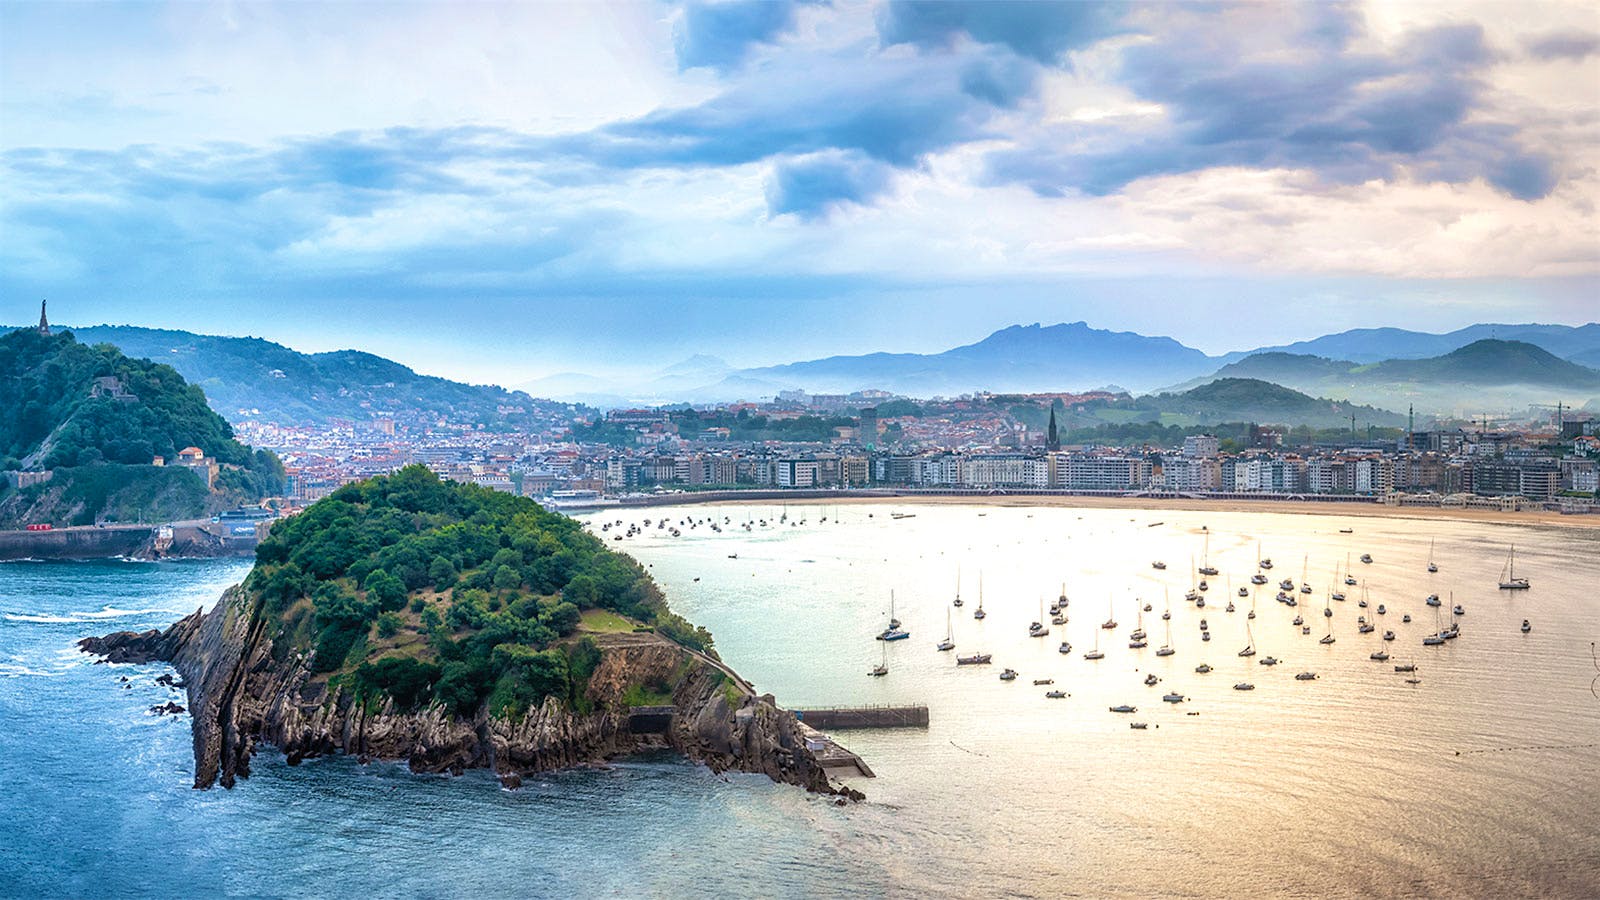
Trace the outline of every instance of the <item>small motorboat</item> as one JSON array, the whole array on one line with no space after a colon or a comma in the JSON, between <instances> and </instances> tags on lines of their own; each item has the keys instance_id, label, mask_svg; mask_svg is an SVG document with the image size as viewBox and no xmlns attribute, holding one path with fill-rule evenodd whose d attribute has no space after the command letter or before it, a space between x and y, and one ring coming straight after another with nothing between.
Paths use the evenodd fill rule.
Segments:
<instances>
[{"instance_id":1,"label":"small motorboat","mask_svg":"<svg viewBox=\"0 0 1600 900\"><path fill-rule=\"evenodd\" d=\"M1460 616L1464 615L1464 610L1463 605L1457 604L1453 606L1453 615Z\"/></svg>"},{"instance_id":2,"label":"small motorboat","mask_svg":"<svg viewBox=\"0 0 1600 900\"><path fill-rule=\"evenodd\" d=\"M1162 561L1156 560L1158 561L1153 561L1151 565L1153 569L1158 570L1166 570L1166 564Z\"/></svg>"},{"instance_id":3,"label":"small motorboat","mask_svg":"<svg viewBox=\"0 0 1600 900\"><path fill-rule=\"evenodd\" d=\"M1413 677L1405 680L1405 683L1412 685L1417 685L1421 683L1421 679Z\"/></svg>"},{"instance_id":4,"label":"small motorboat","mask_svg":"<svg viewBox=\"0 0 1600 900\"><path fill-rule=\"evenodd\" d=\"M1394 671L1398 673L1411 673L1416 671L1416 666L1413 664L1407 663L1409 664L1396 664L1394 667Z\"/></svg>"},{"instance_id":5,"label":"small motorboat","mask_svg":"<svg viewBox=\"0 0 1600 900\"><path fill-rule=\"evenodd\" d=\"M1018 673L1014 670L1006 667L999 676L1000 680L1005 681L1013 681L1018 677Z\"/></svg>"},{"instance_id":6,"label":"small motorboat","mask_svg":"<svg viewBox=\"0 0 1600 900\"><path fill-rule=\"evenodd\" d=\"M1242 586L1238 589L1237 594L1240 597L1249 597L1249 589Z\"/></svg>"},{"instance_id":7,"label":"small motorboat","mask_svg":"<svg viewBox=\"0 0 1600 900\"><path fill-rule=\"evenodd\" d=\"M1137 707L1125 704L1109 707L1109 711L1119 713L1133 713L1137 711Z\"/></svg>"},{"instance_id":8,"label":"small motorboat","mask_svg":"<svg viewBox=\"0 0 1600 900\"><path fill-rule=\"evenodd\" d=\"M1442 605L1439 596L1436 594L1430 594L1425 601L1428 606L1437 607Z\"/></svg>"},{"instance_id":9,"label":"small motorboat","mask_svg":"<svg viewBox=\"0 0 1600 900\"><path fill-rule=\"evenodd\" d=\"M1059 690L1050 690L1045 693L1046 698L1053 699L1059 699L1064 698L1067 696L1066 692Z\"/></svg>"},{"instance_id":10,"label":"small motorboat","mask_svg":"<svg viewBox=\"0 0 1600 900\"><path fill-rule=\"evenodd\" d=\"M878 639L884 641L892 641L908 639L911 636L909 632L902 630L897 627L892 627L878 635Z\"/></svg>"},{"instance_id":11,"label":"small motorboat","mask_svg":"<svg viewBox=\"0 0 1600 900\"><path fill-rule=\"evenodd\" d=\"M1069 654L1072 648L1070 642L1064 641L1059 645L1058 651L1062 654Z\"/></svg>"},{"instance_id":12,"label":"small motorboat","mask_svg":"<svg viewBox=\"0 0 1600 900\"><path fill-rule=\"evenodd\" d=\"M957 657L957 661L958 665L972 665L989 664L992 660L992 654L974 654L969 656Z\"/></svg>"},{"instance_id":13,"label":"small motorboat","mask_svg":"<svg viewBox=\"0 0 1600 900\"><path fill-rule=\"evenodd\" d=\"M1148 724L1141 722L1130 722L1130 729L1135 730L1148 730Z\"/></svg>"},{"instance_id":14,"label":"small motorboat","mask_svg":"<svg viewBox=\"0 0 1600 900\"><path fill-rule=\"evenodd\" d=\"M1208 624L1205 618L1200 619L1199 627L1200 631L1204 632L1208 631Z\"/></svg>"},{"instance_id":15,"label":"small motorboat","mask_svg":"<svg viewBox=\"0 0 1600 900\"><path fill-rule=\"evenodd\" d=\"M1201 665L1196 667L1194 671L1199 674L1209 674L1213 669L1207 664L1202 663Z\"/></svg>"},{"instance_id":16,"label":"small motorboat","mask_svg":"<svg viewBox=\"0 0 1600 900\"><path fill-rule=\"evenodd\" d=\"M1276 665L1281 661L1272 656L1268 656L1258 660L1259 665L1272 666Z\"/></svg>"},{"instance_id":17,"label":"small motorboat","mask_svg":"<svg viewBox=\"0 0 1600 900\"><path fill-rule=\"evenodd\" d=\"M1380 650L1370 654L1369 658L1374 661L1387 662L1391 656L1385 651Z\"/></svg>"},{"instance_id":18,"label":"small motorboat","mask_svg":"<svg viewBox=\"0 0 1600 900\"><path fill-rule=\"evenodd\" d=\"M1359 558L1362 563L1366 564L1370 564L1374 561L1370 553L1363 553Z\"/></svg>"},{"instance_id":19,"label":"small motorboat","mask_svg":"<svg viewBox=\"0 0 1600 900\"><path fill-rule=\"evenodd\" d=\"M1163 702L1172 703L1174 704L1182 702L1186 699L1183 695L1175 692L1169 692L1163 696Z\"/></svg>"},{"instance_id":20,"label":"small motorboat","mask_svg":"<svg viewBox=\"0 0 1600 900\"><path fill-rule=\"evenodd\" d=\"M1044 679L1036 679L1032 682L1034 686L1044 686L1053 684L1055 680L1048 678Z\"/></svg>"},{"instance_id":21,"label":"small motorboat","mask_svg":"<svg viewBox=\"0 0 1600 900\"><path fill-rule=\"evenodd\" d=\"M1437 646L1445 643L1445 638L1439 634L1426 636L1421 643L1425 646Z\"/></svg>"},{"instance_id":22,"label":"small motorboat","mask_svg":"<svg viewBox=\"0 0 1600 900\"><path fill-rule=\"evenodd\" d=\"M1318 676L1315 672L1309 671L1298 673L1294 676L1296 680L1305 681L1316 680Z\"/></svg>"},{"instance_id":23,"label":"small motorboat","mask_svg":"<svg viewBox=\"0 0 1600 900\"><path fill-rule=\"evenodd\" d=\"M1529 619L1524 619L1520 627L1522 633L1526 634L1531 632L1531 625Z\"/></svg>"},{"instance_id":24,"label":"small motorboat","mask_svg":"<svg viewBox=\"0 0 1600 900\"><path fill-rule=\"evenodd\" d=\"M1408 624L1412 621L1410 614L1404 614L1402 620L1403 623Z\"/></svg>"},{"instance_id":25,"label":"small motorboat","mask_svg":"<svg viewBox=\"0 0 1600 900\"><path fill-rule=\"evenodd\" d=\"M1386 630L1383 635L1382 639L1385 641L1393 641L1396 637L1395 633L1391 630Z\"/></svg>"},{"instance_id":26,"label":"small motorboat","mask_svg":"<svg viewBox=\"0 0 1600 900\"><path fill-rule=\"evenodd\" d=\"M1202 641L1207 642L1211 641L1211 634L1208 632L1202 632Z\"/></svg>"},{"instance_id":27,"label":"small motorboat","mask_svg":"<svg viewBox=\"0 0 1600 900\"><path fill-rule=\"evenodd\" d=\"M1244 682L1234 684L1234 690L1241 691L1250 691L1255 689L1255 687L1252 683Z\"/></svg>"},{"instance_id":28,"label":"small motorboat","mask_svg":"<svg viewBox=\"0 0 1600 900\"><path fill-rule=\"evenodd\" d=\"M1235 611L1235 605L1230 601L1225 608L1225 612L1231 613Z\"/></svg>"},{"instance_id":29,"label":"small motorboat","mask_svg":"<svg viewBox=\"0 0 1600 900\"><path fill-rule=\"evenodd\" d=\"M1252 584L1261 585L1266 584L1268 580L1264 574L1258 573L1253 575L1250 580Z\"/></svg>"},{"instance_id":30,"label":"small motorboat","mask_svg":"<svg viewBox=\"0 0 1600 900\"><path fill-rule=\"evenodd\" d=\"M1149 674L1143 682L1148 686L1153 686L1158 683L1160 679L1153 674Z\"/></svg>"},{"instance_id":31,"label":"small motorboat","mask_svg":"<svg viewBox=\"0 0 1600 900\"><path fill-rule=\"evenodd\" d=\"M1155 656L1162 657L1174 655L1175 651L1170 645L1165 645L1156 651Z\"/></svg>"},{"instance_id":32,"label":"small motorboat","mask_svg":"<svg viewBox=\"0 0 1600 900\"><path fill-rule=\"evenodd\" d=\"M1134 640L1129 642L1129 649L1142 649L1147 647L1147 642L1144 640Z\"/></svg>"},{"instance_id":33,"label":"small motorboat","mask_svg":"<svg viewBox=\"0 0 1600 900\"><path fill-rule=\"evenodd\" d=\"M1083 656L1087 660L1099 660L1104 658L1104 653L1097 650L1086 651Z\"/></svg>"}]
</instances>

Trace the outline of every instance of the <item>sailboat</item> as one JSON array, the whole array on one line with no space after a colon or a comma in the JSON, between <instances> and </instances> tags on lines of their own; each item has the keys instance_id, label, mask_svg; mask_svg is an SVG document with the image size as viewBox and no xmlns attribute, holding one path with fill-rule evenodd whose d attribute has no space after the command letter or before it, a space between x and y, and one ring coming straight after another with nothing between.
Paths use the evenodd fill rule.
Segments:
<instances>
[{"instance_id":1,"label":"sailboat","mask_svg":"<svg viewBox=\"0 0 1600 900\"><path fill-rule=\"evenodd\" d=\"M1031 624L1028 630L1029 637L1042 637L1049 634L1049 628L1043 624L1043 601L1041 596L1039 601L1040 609L1039 619Z\"/></svg>"},{"instance_id":2,"label":"sailboat","mask_svg":"<svg viewBox=\"0 0 1600 900\"><path fill-rule=\"evenodd\" d=\"M936 649L942 652L952 650L956 647L953 638L953 622L951 618L951 612L947 608L947 635L945 639L937 645Z\"/></svg>"},{"instance_id":3,"label":"sailboat","mask_svg":"<svg viewBox=\"0 0 1600 900\"><path fill-rule=\"evenodd\" d=\"M1217 569L1209 565L1209 530L1207 530L1205 536L1201 567L1197 570L1200 575L1207 576L1214 576L1220 573Z\"/></svg>"},{"instance_id":4,"label":"sailboat","mask_svg":"<svg viewBox=\"0 0 1600 900\"><path fill-rule=\"evenodd\" d=\"M1300 593L1305 594L1310 594L1313 592L1307 576L1309 559L1309 555L1305 556L1303 563L1302 578L1301 582Z\"/></svg>"},{"instance_id":5,"label":"sailboat","mask_svg":"<svg viewBox=\"0 0 1600 900\"><path fill-rule=\"evenodd\" d=\"M879 677L886 676L889 671L887 664L886 651L886 643L882 648L883 652L881 662L870 670L868 674L872 677Z\"/></svg>"},{"instance_id":6,"label":"sailboat","mask_svg":"<svg viewBox=\"0 0 1600 900\"><path fill-rule=\"evenodd\" d=\"M1434 573L1438 572L1438 567L1434 560L1434 541L1430 539L1430 546L1427 565L1427 571L1430 573Z\"/></svg>"},{"instance_id":7,"label":"sailboat","mask_svg":"<svg viewBox=\"0 0 1600 900\"><path fill-rule=\"evenodd\" d=\"M964 606L963 601L960 595L960 586L961 580L959 566L958 568L957 583L954 600L952 605L958 608Z\"/></svg>"},{"instance_id":8,"label":"sailboat","mask_svg":"<svg viewBox=\"0 0 1600 900\"><path fill-rule=\"evenodd\" d=\"M878 636L878 639L885 642L890 641L907 639L911 636L909 632L902 630L900 621L894 616L895 603L893 590L891 593L891 615L888 628Z\"/></svg>"},{"instance_id":9,"label":"sailboat","mask_svg":"<svg viewBox=\"0 0 1600 900\"><path fill-rule=\"evenodd\" d=\"M983 606L983 577L980 570L979 583L979 600L978 605L973 614L974 620L983 620L986 616Z\"/></svg>"},{"instance_id":10,"label":"sailboat","mask_svg":"<svg viewBox=\"0 0 1600 900\"><path fill-rule=\"evenodd\" d=\"M1247 646L1237 654L1241 657L1247 657L1254 656L1256 652L1253 641L1253 632L1251 631L1249 622L1247 620Z\"/></svg>"},{"instance_id":11,"label":"sailboat","mask_svg":"<svg viewBox=\"0 0 1600 900\"><path fill-rule=\"evenodd\" d=\"M1514 569L1514 544L1508 555L1507 563L1503 569L1499 584L1499 588L1503 590L1525 590L1530 588L1529 578L1523 577L1516 577Z\"/></svg>"},{"instance_id":12,"label":"sailboat","mask_svg":"<svg viewBox=\"0 0 1600 900\"><path fill-rule=\"evenodd\" d=\"M1098 648L1098 631L1096 629L1093 649L1084 653L1085 660L1098 660L1104 658L1104 654Z\"/></svg>"},{"instance_id":13,"label":"sailboat","mask_svg":"<svg viewBox=\"0 0 1600 900\"><path fill-rule=\"evenodd\" d=\"M1109 630L1116 628L1118 624L1114 618L1112 601L1108 599L1108 620L1102 624L1101 628Z\"/></svg>"},{"instance_id":14,"label":"sailboat","mask_svg":"<svg viewBox=\"0 0 1600 900\"><path fill-rule=\"evenodd\" d=\"M1350 555L1348 552L1345 568L1345 576L1343 580L1345 585L1350 586L1354 586L1358 583L1352 572L1350 562Z\"/></svg>"},{"instance_id":15,"label":"sailboat","mask_svg":"<svg viewBox=\"0 0 1600 900\"><path fill-rule=\"evenodd\" d=\"M1175 653L1174 649L1171 647L1170 638L1171 631L1170 620L1166 621L1166 639L1163 644L1156 652L1156 656L1161 657L1170 656Z\"/></svg>"},{"instance_id":16,"label":"sailboat","mask_svg":"<svg viewBox=\"0 0 1600 900\"><path fill-rule=\"evenodd\" d=\"M1066 625L1068 620L1066 613L1066 609L1069 603L1065 588L1065 584L1063 583L1060 596L1055 604L1053 604L1055 614L1051 619L1051 625Z\"/></svg>"}]
</instances>

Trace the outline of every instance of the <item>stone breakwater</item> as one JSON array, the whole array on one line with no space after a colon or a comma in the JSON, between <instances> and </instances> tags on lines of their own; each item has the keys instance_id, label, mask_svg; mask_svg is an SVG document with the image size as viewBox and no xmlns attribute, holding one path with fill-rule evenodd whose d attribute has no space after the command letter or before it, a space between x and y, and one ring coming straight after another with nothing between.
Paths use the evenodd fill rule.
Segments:
<instances>
[{"instance_id":1,"label":"stone breakwater","mask_svg":"<svg viewBox=\"0 0 1600 900\"><path fill-rule=\"evenodd\" d=\"M414 772L459 774L474 767L492 769L509 788L519 785L523 777L652 749L671 749L716 771L756 772L819 793L861 800L859 792L832 784L793 714L777 707L770 696L757 696L702 657L656 635L597 636L603 655L586 691L595 712L581 715L552 697L514 721L495 717L482 710L471 721L451 716L438 705L411 711L396 710L392 702L365 705L311 671L309 653L290 650L271 634L253 599L237 586L228 590L209 614L198 610L163 631L125 632L80 641L80 649L114 663L169 662L183 677L192 717L196 788L228 787L249 774L250 760L260 743L277 747L291 763L341 752L361 759L404 760ZM634 734L621 698L630 684L671 684L674 715L661 733Z\"/></svg>"}]
</instances>

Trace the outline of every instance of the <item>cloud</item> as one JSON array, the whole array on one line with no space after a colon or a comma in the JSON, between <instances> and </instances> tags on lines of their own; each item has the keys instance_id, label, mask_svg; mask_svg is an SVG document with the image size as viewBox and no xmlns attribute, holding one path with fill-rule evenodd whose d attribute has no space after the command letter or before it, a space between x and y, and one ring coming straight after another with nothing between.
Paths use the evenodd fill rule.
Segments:
<instances>
[{"instance_id":1,"label":"cloud","mask_svg":"<svg viewBox=\"0 0 1600 900\"><path fill-rule=\"evenodd\" d=\"M1139 178L1231 166L1310 169L1335 184L1395 179L1404 173L1456 183L1482 178L1513 197L1526 200L1546 196L1557 182L1555 164L1547 154L1526 148L1514 126L1480 120L1486 68L1496 60L1476 23L1417 29L1386 53L1354 47L1361 32L1358 14L1346 8L1313 5L1295 12L1280 6L1243 6L1219 12L1175 12L1147 41L1124 48L1116 78L1140 100L1159 104L1166 114L1159 122L1095 128L1078 123L1048 127L988 160L993 180L1019 182L1048 197L1076 191L1098 196L1117 192Z\"/></svg>"},{"instance_id":2,"label":"cloud","mask_svg":"<svg viewBox=\"0 0 1600 900\"><path fill-rule=\"evenodd\" d=\"M862 204L889 190L892 172L890 167L858 153L830 151L803 158L783 161L777 164L767 186L768 207L773 215L793 213L803 219L815 219L846 204Z\"/></svg>"},{"instance_id":3,"label":"cloud","mask_svg":"<svg viewBox=\"0 0 1600 900\"><path fill-rule=\"evenodd\" d=\"M1585 59L1600 52L1600 34L1574 29L1561 29L1524 38L1523 45L1528 54L1535 58L1545 60L1559 59L1576 61Z\"/></svg>"},{"instance_id":4,"label":"cloud","mask_svg":"<svg viewBox=\"0 0 1600 900\"><path fill-rule=\"evenodd\" d=\"M794 25L797 3L787 0L729 0L708 3L695 0L686 5L675 31L676 52L680 70L704 67L725 71L739 67L754 45L768 42Z\"/></svg>"},{"instance_id":5,"label":"cloud","mask_svg":"<svg viewBox=\"0 0 1600 900\"><path fill-rule=\"evenodd\" d=\"M880 11L877 25L884 46L906 43L925 49L948 47L962 34L978 43L1005 46L1017 54L1046 65L1058 64L1069 50L1078 49L1118 33L1125 4L1082 0L891 0Z\"/></svg>"}]
</instances>

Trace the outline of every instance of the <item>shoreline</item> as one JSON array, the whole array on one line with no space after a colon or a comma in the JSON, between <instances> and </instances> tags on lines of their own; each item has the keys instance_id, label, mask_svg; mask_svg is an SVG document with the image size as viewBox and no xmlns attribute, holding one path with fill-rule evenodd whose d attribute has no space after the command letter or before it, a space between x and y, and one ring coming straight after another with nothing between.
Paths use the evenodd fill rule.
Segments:
<instances>
[{"instance_id":1,"label":"shoreline","mask_svg":"<svg viewBox=\"0 0 1600 900\"><path fill-rule=\"evenodd\" d=\"M1391 506L1377 502L1282 500L1201 499L1161 497L1098 496L1062 494L992 494L952 495L885 492L865 495L767 497L742 499L720 496L697 501L694 494L673 495L672 502L602 507L573 511L603 513L615 510L636 510L659 506L721 505L734 506L797 504L802 505L893 505L898 504L1050 508L1120 509L1273 513L1335 517L1440 520L1537 527L1600 528L1600 514L1567 515L1547 510L1510 511L1419 506Z\"/></svg>"}]
</instances>

